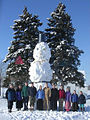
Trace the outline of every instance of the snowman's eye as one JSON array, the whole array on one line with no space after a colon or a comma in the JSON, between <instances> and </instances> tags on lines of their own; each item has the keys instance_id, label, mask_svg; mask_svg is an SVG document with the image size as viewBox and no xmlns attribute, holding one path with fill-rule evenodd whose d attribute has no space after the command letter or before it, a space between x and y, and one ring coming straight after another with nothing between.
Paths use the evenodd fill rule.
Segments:
<instances>
[{"instance_id":1,"label":"snowman's eye","mask_svg":"<svg viewBox=\"0 0 90 120\"><path fill-rule=\"evenodd\" d=\"M38 48L37 49L38 51Z\"/></svg>"}]
</instances>

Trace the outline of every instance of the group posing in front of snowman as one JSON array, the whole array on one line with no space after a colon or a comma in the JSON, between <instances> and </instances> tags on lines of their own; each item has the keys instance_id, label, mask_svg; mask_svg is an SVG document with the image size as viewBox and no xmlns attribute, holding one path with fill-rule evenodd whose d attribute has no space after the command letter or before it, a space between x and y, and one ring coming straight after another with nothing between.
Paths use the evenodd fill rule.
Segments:
<instances>
[{"instance_id":1,"label":"group posing in front of snowman","mask_svg":"<svg viewBox=\"0 0 90 120\"><path fill-rule=\"evenodd\" d=\"M78 111L79 107L78 106L78 102L80 105L80 110L83 111L84 111L84 105L86 102L85 97L82 92L81 90L80 93L79 99L78 96L75 90L74 91L72 95L71 96L70 90L71 89L67 88L66 92L64 91L63 86L60 86L60 88L58 91L54 84L52 84L52 89L49 88L48 83L52 80L52 76L53 72L51 69L49 62L51 56L51 52L49 47L47 43L41 42L37 44L34 50L33 55L34 60L31 64L29 71L30 79L32 82L31 86L29 88L28 83L25 83L24 87L23 88L19 85L16 91L14 90L13 85L10 84L9 88L6 93L6 97L8 101L8 108L10 113L12 111L13 101L16 101L16 107L19 111L23 106L24 103L24 110L28 110L28 103L30 100L30 110L33 110L36 102L36 109L39 110L57 110L57 102L59 99L59 110L61 111L65 110L63 108L63 103L65 100L65 109L66 111L70 111L71 109L71 101L72 103L72 110L74 111ZM33 83L35 83L35 88ZM45 86L44 84L45 82Z\"/></svg>"},{"instance_id":2,"label":"group posing in front of snowman","mask_svg":"<svg viewBox=\"0 0 90 120\"><path fill-rule=\"evenodd\" d=\"M48 87L48 83L45 83L45 86L43 90L41 85L40 84L38 91L34 85L34 83L31 83L31 86L29 87L27 82L25 82L25 84L22 89L21 85L20 84L16 90L15 90L12 84L10 84L8 90L6 92L6 96L8 103L8 111L11 112L12 112L13 102L16 102L16 107L18 111L22 109L23 107L24 109L22 110L26 111L29 110L29 107L31 111L32 110L50 110L54 111L57 110L57 106L57 101L59 101L59 108L58 110L61 111L77 111L79 110L79 107L82 112L83 111L85 110L84 105L86 102L85 96L83 95L82 91L80 91L80 95L78 98L78 94L77 96L75 89L72 95L70 92L70 89L68 88L66 89L66 93L64 90L62 85L61 84L59 91L54 84L52 84L52 88L51 89ZM63 103L65 102L65 106L62 105L64 105ZM78 105L79 103L80 105L80 107ZM28 103L30 103L30 107L29 104ZM71 105L72 102L72 107Z\"/></svg>"}]
</instances>

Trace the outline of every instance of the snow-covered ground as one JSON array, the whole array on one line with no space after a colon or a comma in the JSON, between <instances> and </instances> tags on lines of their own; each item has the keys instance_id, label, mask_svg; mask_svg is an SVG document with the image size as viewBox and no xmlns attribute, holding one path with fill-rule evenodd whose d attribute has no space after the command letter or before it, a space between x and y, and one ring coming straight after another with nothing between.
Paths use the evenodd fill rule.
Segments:
<instances>
[{"instance_id":1,"label":"snow-covered ground","mask_svg":"<svg viewBox=\"0 0 90 120\"><path fill-rule=\"evenodd\" d=\"M51 111L36 111L38 110L34 111L28 111L30 110L26 111L17 111L15 108L15 104L14 102L14 107L12 111L13 111L12 113L8 113L7 107L7 103L6 99L4 99L0 98L0 120L90 120L90 100L87 100L86 107L86 112L82 113L83 112L67 112Z\"/></svg>"}]
</instances>

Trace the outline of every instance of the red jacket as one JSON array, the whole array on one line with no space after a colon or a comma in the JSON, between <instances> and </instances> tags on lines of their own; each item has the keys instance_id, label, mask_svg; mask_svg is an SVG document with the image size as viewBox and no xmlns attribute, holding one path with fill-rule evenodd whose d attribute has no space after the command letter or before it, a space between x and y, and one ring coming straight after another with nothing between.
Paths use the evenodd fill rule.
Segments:
<instances>
[{"instance_id":1,"label":"red jacket","mask_svg":"<svg viewBox=\"0 0 90 120\"><path fill-rule=\"evenodd\" d=\"M59 93L59 99L63 98L64 100L65 98L65 92L62 88L62 91L60 88Z\"/></svg>"}]
</instances>

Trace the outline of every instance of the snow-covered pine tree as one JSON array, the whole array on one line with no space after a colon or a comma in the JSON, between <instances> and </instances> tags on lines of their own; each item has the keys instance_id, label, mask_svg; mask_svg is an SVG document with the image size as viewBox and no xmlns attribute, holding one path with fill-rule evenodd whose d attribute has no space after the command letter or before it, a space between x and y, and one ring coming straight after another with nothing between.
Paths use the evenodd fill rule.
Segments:
<instances>
[{"instance_id":1,"label":"snow-covered pine tree","mask_svg":"<svg viewBox=\"0 0 90 120\"><path fill-rule=\"evenodd\" d=\"M79 48L75 46L75 39L73 38L75 30L72 25L71 18L65 10L66 6L61 3L60 2L57 8L56 8L54 12L51 13L51 18L47 18L48 20L48 26L46 30L47 41L51 49L52 56L50 61L51 65L52 68L54 72L53 75L53 80L57 81L61 81L62 84L66 84L70 82L73 83L78 84L76 85L84 86L84 79L83 74L78 71L78 67L80 64L79 56L83 53L83 51L78 49Z\"/></svg>"},{"instance_id":2,"label":"snow-covered pine tree","mask_svg":"<svg viewBox=\"0 0 90 120\"><path fill-rule=\"evenodd\" d=\"M38 18L37 14L36 16L35 14L34 16L28 12L26 6L23 11L23 14L19 16L19 19L18 20L14 20L14 24L15 23L12 27L12 28L14 31L14 38L13 36L14 40L12 42L11 40L11 45L8 49L8 54L5 59L4 62L8 62L9 63L7 69L7 76L12 77L10 78L14 81L12 82L18 83L16 82L21 83L22 83L29 80L29 76L28 72L30 65L30 64L33 60L33 50L38 42L38 38L39 32L38 26L39 28L42 24ZM21 58L24 64L15 64L16 61L18 57L22 57Z\"/></svg>"}]
</instances>

